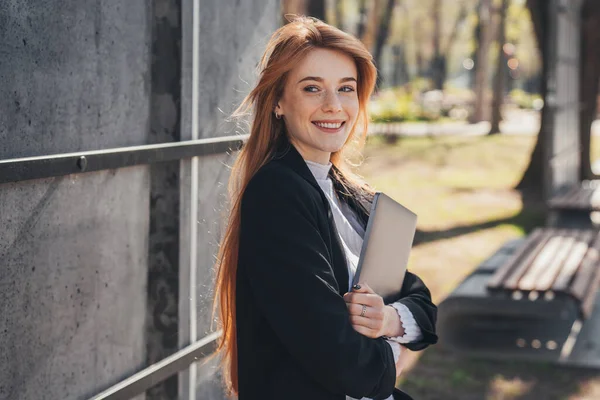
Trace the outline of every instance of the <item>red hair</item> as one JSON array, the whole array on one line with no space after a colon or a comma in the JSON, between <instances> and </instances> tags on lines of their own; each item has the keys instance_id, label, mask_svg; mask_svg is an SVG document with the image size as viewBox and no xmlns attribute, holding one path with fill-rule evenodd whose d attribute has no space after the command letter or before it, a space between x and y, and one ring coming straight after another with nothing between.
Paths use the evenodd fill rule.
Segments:
<instances>
[{"instance_id":1,"label":"red hair","mask_svg":"<svg viewBox=\"0 0 600 400\"><path fill-rule=\"evenodd\" d=\"M294 16L289 23L280 28L272 35L259 64L259 78L257 84L235 112L233 116L251 115L250 135L233 166L229 183L230 211L225 232L220 245L216 266L216 286L213 312L218 309L220 326L223 332L217 351L221 354L225 381L230 393L238 394L236 319L235 298L241 216L241 198L247 185L256 172L272 158L279 137L285 133L282 119L275 119L274 107L282 95L287 76L292 68L313 49L320 48L335 50L347 54L355 61L358 73L357 88L359 103L359 112L357 120L343 148L331 155L331 161L341 175L340 180L354 192L371 192L348 167L344 154L351 146L363 147L368 126L367 104L375 85L377 73L371 55L362 43L355 37L317 19Z\"/></svg>"}]
</instances>

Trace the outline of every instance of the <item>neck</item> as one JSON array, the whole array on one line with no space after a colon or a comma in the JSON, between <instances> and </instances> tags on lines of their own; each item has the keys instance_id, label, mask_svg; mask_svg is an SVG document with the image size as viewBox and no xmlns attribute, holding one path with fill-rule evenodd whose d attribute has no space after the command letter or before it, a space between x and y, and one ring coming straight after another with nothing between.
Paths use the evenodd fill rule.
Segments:
<instances>
[{"instance_id":1,"label":"neck","mask_svg":"<svg viewBox=\"0 0 600 400\"><path fill-rule=\"evenodd\" d=\"M309 161L320 164L324 165L328 165L331 157L331 153L313 149L307 148L293 139L290 139L290 141L295 148L305 161Z\"/></svg>"}]
</instances>

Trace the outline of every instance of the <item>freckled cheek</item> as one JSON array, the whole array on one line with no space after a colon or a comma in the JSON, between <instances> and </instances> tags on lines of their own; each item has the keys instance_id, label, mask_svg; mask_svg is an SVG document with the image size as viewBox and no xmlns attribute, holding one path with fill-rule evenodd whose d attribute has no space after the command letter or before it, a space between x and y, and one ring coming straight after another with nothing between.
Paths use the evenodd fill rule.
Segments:
<instances>
[{"instance_id":1,"label":"freckled cheek","mask_svg":"<svg viewBox=\"0 0 600 400\"><path fill-rule=\"evenodd\" d=\"M356 119L357 116L359 111L359 104L357 100L355 99L348 99L348 100L342 103L344 110L352 120Z\"/></svg>"}]
</instances>

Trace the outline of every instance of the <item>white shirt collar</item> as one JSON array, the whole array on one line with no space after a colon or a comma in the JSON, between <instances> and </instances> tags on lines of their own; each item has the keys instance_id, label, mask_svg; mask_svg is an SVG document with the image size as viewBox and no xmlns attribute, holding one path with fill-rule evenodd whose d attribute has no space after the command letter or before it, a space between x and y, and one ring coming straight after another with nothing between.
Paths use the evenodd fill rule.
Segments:
<instances>
[{"instance_id":1,"label":"white shirt collar","mask_svg":"<svg viewBox=\"0 0 600 400\"><path fill-rule=\"evenodd\" d=\"M308 167L317 181L327 180L332 164L331 162L325 165L311 161L305 160Z\"/></svg>"}]
</instances>

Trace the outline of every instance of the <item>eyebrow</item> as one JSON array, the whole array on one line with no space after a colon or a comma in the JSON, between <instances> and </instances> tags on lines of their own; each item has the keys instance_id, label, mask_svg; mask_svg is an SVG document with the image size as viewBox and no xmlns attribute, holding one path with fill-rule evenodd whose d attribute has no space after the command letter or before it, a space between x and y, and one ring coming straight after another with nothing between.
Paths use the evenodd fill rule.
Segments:
<instances>
[{"instance_id":1,"label":"eyebrow","mask_svg":"<svg viewBox=\"0 0 600 400\"><path fill-rule=\"evenodd\" d=\"M323 78L314 76L308 76L297 82L299 83L311 80L319 82L323 82L324 80ZM340 83L345 82L354 81L352 82L357 82L357 79L353 77L346 77L341 79L340 78Z\"/></svg>"}]
</instances>

